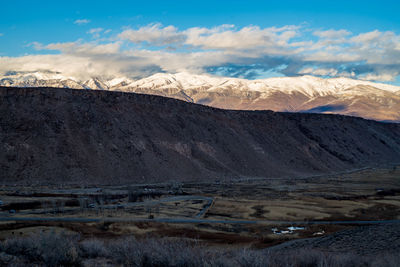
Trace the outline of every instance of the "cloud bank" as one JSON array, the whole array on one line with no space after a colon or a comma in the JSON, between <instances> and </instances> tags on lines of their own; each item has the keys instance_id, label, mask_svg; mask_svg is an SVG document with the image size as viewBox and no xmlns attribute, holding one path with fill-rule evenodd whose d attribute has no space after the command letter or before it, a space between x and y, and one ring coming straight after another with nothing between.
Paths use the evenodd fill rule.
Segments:
<instances>
[{"instance_id":1,"label":"cloud bank","mask_svg":"<svg viewBox=\"0 0 400 267\"><path fill-rule=\"evenodd\" d=\"M400 73L400 35L390 31L375 31L354 34L345 29L314 30L303 26L292 25L264 28L254 25L239 28L233 25L221 25L214 27L194 27L181 30L172 25L166 26L156 23L137 28L126 28L119 32L114 31L112 36L107 35L111 31L100 28L90 29L86 34L92 38L87 42L82 39L72 42L41 44L33 42L32 46L39 53L17 57L0 57L0 72L50 70L81 79L97 76L115 77L126 76L133 78L141 78L157 72L175 72L186 71L196 73L208 73L247 78L259 78L272 73L278 75L293 76L306 74L327 77L346 77L387 82L394 81ZM80 24L89 23L89 20L82 19L74 22Z\"/></svg>"}]
</instances>

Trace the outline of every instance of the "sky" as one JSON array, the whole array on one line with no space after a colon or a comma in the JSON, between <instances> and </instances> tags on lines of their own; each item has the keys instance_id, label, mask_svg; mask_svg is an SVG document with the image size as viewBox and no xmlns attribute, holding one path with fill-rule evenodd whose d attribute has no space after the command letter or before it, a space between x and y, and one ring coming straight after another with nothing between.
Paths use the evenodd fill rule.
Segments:
<instances>
[{"instance_id":1,"label":"sky","mask_svg":"<svg viewBox=\"0 0 400 267\"><path fill-rule=\"evenodd\" d=\"M11 71L23 72L42 71L56 72L79 79L94 77L112 78L117 77L142 78L158 72L176 73L182 71L199 74L207 74L253 79L282 76L312 75L322 77L348 77L400 85L400 19L398 15L400 4L395 1L284 1L215 1L120 1L5 1L1 0L0 35L0 74L5 75Z\"/></svg>"}]
</instances>

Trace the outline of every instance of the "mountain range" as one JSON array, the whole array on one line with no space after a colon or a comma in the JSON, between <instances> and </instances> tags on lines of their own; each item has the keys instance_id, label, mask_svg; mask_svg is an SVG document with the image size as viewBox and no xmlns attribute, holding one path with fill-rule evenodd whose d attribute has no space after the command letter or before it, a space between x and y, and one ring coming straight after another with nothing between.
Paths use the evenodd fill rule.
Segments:
<instances>
[{"instance_id":1,"label":"mountain range","mask_svg":"<svg viewBox=\"0 0 400 267\"><path fill-rule=\"evenodd\" d=\"M174 74L158 73L146 78L135 80L124 77L120 77L109 79L98 77L83 81L57 73L47 72L14 72L10 71L0 76L0 86L27 87L49 87L104 90L141 93L157 95L175 98L186 101L225 109L244 110L268 110L290 112L321 113L334 113L361 117L374 120L400 122L400 87L384 84L346 78L331 78L327 79L311 76L283 77L253 80L205 75L196 75L183 72Z\"/></svg>"},{"instance_id":2,"label":"mountain range","mask_svg":"<svg viewBox=\"0 0 400 267\"><path fill-rule=\"evenodd\" d=\"M4 183L53 184L72 183L82 185L141 183L176 181L210 181L229 179L314 175L384 164L400 163L400 124L379 122L341 115L295 113L264 111L225 110L154 95L93 90L77 90L61 88L24 88L0 87L0 181Z\"/></svg>"}]
</instances>

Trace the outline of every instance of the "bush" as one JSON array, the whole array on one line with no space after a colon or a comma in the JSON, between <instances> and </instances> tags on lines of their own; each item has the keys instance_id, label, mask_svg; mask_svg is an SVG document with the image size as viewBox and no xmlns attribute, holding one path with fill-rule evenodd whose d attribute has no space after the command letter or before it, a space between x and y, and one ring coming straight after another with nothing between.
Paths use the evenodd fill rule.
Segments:
<instances>
[{"instance_id":1,"label":"bush","mask_svg":"<svg viewBox=\"0 0 400 267\"><path fill-rule=\"evenodd\" d=\"M0 266L26 266L30 265L47 266L80 266L82 259L92 259L85 262L87 266L95 266L104 261L115 265L149 267L167 266L182 267L201 266L214 267L259 267L263 266L274 267L282 266L291 267L371 267L383 266L394 267L400 266L400 252L384 255L376 255L369 257L346 253L328 253L313 249L288 249L279 251L246 249L219 249L206 247L184 239L175 240L147 238L138 240L134 237L128 237L107 242L96 239L85 240L79 243L79 236L67 234L63 232L59 233L51 232L46 234L44 232L26 237L12 238L0 243Z\"/></svg>"},{"instance_id":2,"label":"bush","mask_svg":"<svg viewBox=\"0 0 400 267\"><path fill-rule=\"evenodd\" d=\"M81 263L79 255L79 250L77 245L78 237L65 234L64 232L57 234L53 232L44 233L42 232L28 237L19 237L6 240L3 244L3 249L5 253L19 257L23 257L26 261L34 263L42 263L47 266L80 266Z\"/></svg>"},{"instance_id":3,"label":"bush","mask_svg":"<svg viewBox=\"0 0 400 267\"><path fill-rule=\"evenodd\" d=\"M112 243L114 244L109 245L109 250L112 257L116 262L123 264L127 266L142 266L142 261L141 263L142 256L140 251L139 244L134 237L131 237L122 239L119 240Z\"/></svg>"},{"instance_id":4,"label":"bush","mask_svg":"<svg viewBox=\"0 0 400 267\"><path fill-rule=\"evenodd\" d=\"M205 250L200 247L196 247L191 243L185 240L171 241L164 239L150 239L138 240L133 237L122 239L110 244L110 248L111 254L115 261L128 266L177 266L175 267L184 266L188 267L191 266L205 266L206 258L204 254Z\"/></svg>"},{"instance_id":5,"label":"bush","mask_svg":"<svg viewBox=\"0 0 400 267\"><path fill-rule=\"evenodd\" d=\"M234 259L238 266L250 266L259 267L268 266L269 262L269 254L267 253L263 253L258 251L247 249L241 249L243 250L236 251L234 254Z\"/></svg>"},{"instance_id":6,"label":"bush","mask_svg":"<svg viewBox=\"0 0 400 267\"><path fill-rule=\"evenodd\" d=\"M26 266L26 264L21 260L17 257L12 255L10 255L4 252L0 252L0 266L14 266L12 267Z\"/></svg>"},{"instance_id":7,"label":"bush","mask_svg":"<svg viewBox=\"0 0 400 267\"><path fill-rule=\"evenodd\" d=\"M396 267L400 266L400 251L396 251L398 252L394 254L388 254L380 256L382 257L376 258L372 261L371 266L376 267L384 266L387 267Z\"/></svg>"},{"instance_id":8,"label":"bush","mask_svg":"<svg viewBox=\"0 0 400 267\"><path fill-rule=\"evenodd\" d=\"M80 248L82 257L87 258L107 257L109 256L108 254L108 250L107 250L103 241L96 239L88 239L90 240L85 240L80 243Z\"/></svg>"}]
</instances>

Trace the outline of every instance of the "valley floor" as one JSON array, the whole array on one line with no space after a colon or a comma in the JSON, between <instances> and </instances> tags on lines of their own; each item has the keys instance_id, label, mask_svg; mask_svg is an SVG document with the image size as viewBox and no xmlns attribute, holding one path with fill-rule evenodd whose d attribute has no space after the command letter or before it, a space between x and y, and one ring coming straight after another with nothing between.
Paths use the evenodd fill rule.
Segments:
<instances>
[{"instance_id":1,"label":"valley floor","mask_svg":"<svg viewBox=\"0 0 400 267\"><path fill-rule=\"evenodd\" d=\"M228 249L237 248L271 249L276 250L311 248L324 251L340 252L339 247L347 248L347 252L353 252L358 255L387 253L400 246L400 166L377 169L365 169L350 173L301 178L257 179L246 179L234 181L216 181L212 183L183 183L173 182L164 184L88 187L65 186L61 188L49 187L32 187L12 185L3 185L0 189L0 198L2 202L0 214L0 240L30 236L34 233L55 231L79 234L83 241L93 237L103 240L113 240L132 235L138 238L182 238L212 247Z\"/></svg>"}]
</instances>

